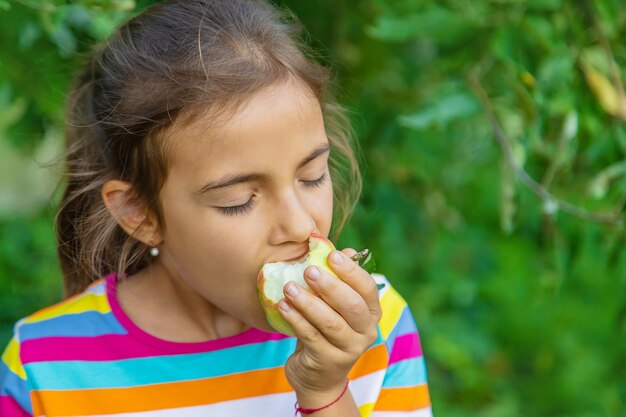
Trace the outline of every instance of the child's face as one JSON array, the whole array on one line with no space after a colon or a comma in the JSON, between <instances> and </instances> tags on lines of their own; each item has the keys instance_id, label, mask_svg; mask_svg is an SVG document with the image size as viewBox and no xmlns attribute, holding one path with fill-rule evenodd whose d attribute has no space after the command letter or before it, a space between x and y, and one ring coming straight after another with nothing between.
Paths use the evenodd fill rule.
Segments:
<instances>
[{"instance_id":1,"label":"child's face","mask_svg":"<svg viewBox=\"0 0 626 417\"><path fill-rule=\"evenodd\" d=\"M333 206L333 192L328 166L328 141L319 102L310 96L303 87L290 82L265 89L253 97L244 108L226 123L216 127L207 127L207 120L201 119L190 125L173 128L168 140L173 147L167 178L160 194L165 226L157 267L196 300L204 299L227 314L249 325L269 330L256 295L256 277L264 263L297 258L308 251L308 236L314 232L327 236L330 229ZM241 174L259 174L258 178L224 187L210 188L216 181L232 178Z\"/></svg>"}]
</instances>

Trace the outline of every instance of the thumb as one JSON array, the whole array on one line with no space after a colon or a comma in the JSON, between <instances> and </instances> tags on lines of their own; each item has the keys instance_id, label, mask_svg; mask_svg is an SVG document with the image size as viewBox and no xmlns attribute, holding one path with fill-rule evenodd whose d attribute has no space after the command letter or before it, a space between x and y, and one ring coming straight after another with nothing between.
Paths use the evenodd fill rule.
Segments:
<instances>
[{"instance_id":1,"label":"thumb","mask_svg":"<svg viewBox=\"0 0 626 417\"><path fill-rule=\"evenodd\" d=\"M350 248L346 248L340 251L342 252L342 253L350 258L351 257L353 256L358 252L354 249Z\"/></svg>"}]
</instances>

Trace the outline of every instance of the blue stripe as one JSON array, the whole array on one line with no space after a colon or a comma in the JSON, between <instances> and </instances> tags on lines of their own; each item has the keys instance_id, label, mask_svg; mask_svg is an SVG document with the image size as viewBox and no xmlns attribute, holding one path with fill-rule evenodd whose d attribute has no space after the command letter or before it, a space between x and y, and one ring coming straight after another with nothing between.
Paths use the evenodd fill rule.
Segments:
<instances>
[{"instance_id":1,"label":"blue stripe","mask_svg":"<svg viewBox=\"0 0 626 417\"><path fill-rule=\"evenodd\" d=\"M115 318L112 313L102 313L95 311L89 311L75 314L69 314L33 323L25 323L19 328L20 339L22 342L28 340L49 337L87 337L114 334L126 334L127 332Z\"/></svg>"},{"instance_id":2,"label":"blue stripe","mask_svg":"<svg viewBox=\"0 0 626 417\"><path fill-rule=\"evenodd\" d=\"M4 362L0 360L0 395L9 396L13 398L25 411L32 415L32 407L27 382L12 372Z\"/></svg>"},{"instance_id":3,"label":"blue stripe","mask_svg":"<svg viewBox=\"0 0 626 417\"><path fill-rule=\"evenodd\" d=\"M25 365L28 372L37 375L35 390L117 388L202 379L283 366L290 355L295 351L296 338L286 339L230 348L206 353L141 358L104 362L76 361L37 362Z\"/></svg>"},{"instance_id":4,"label":"blue stripe","mask_svg":"<svg viewBox=\"0 0 626 417\"><path fill-rule=\"evenodd\" d=\"M391 352L396 338L403 335L415 332L417 331L416 325L410 310L408 306L406 306L403 311L398 321L392 330L389 334L386 343L388 352Z\"/></svg>"},{"instance_id":5,"label":"blue stripe","mask_svg":"<svg viewBox=\"0 0 626 417\"><path fill-rule=\"evenodd\" d=\"M382 386L386 388L409 387L427 383L427 375L425 361L421 355L420 357L405 360L395 363L388 368Z\"/></svg>"},{"instance_id":6,"label":"blue stripe","mask_svg":"<svg viewBox=\"0 0 626 417\"><path fill-rule=\"evenodd\" d=\"M385 340L383 339L381 331L379 326L377 326L377 338L370 348L370 349L381 344L385 343Z\"/></svg>"}]
</instances>

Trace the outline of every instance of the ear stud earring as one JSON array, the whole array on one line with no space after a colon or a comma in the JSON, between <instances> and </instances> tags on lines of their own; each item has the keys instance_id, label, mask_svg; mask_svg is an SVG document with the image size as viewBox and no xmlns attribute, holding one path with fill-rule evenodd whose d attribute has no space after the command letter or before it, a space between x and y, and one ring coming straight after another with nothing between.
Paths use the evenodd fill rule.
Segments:
<instances>
[{"instance_id":1,"label":"ear stud earring","mask_svg":"<svg viewBox=\"0 0 626 417\"><path fill-rule=\"evenodd\" d=\"M149 252L152 257L156 257L158 256L160 252L158 248L156 247L152 247Z\"/></svg>"}]
</instances>

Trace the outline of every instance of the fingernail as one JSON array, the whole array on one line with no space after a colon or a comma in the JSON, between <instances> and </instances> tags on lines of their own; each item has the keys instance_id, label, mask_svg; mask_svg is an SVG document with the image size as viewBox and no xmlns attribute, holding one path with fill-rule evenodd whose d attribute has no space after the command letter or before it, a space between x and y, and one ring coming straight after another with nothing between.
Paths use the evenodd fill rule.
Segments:
<instances>
[{"instance_id":1,"label":"fingernail","mask_svg":"<svg viewBox=\"0 0 626 417\"><path fill-rule=\"evenodd\" d=\"M282 311L288 312L290 309L289 305L286 300L282 299L281 299L278 304L279 309L284 310Z\"/></svg>"},{"instance_id":2,"label":"fingernail","mask_svg":"<svg viewBox=\"0 0 626 417\"><path fill-rule=\"evenodd\" d=\"M318 280L320 277L320 271L317 267L313 266L314 267L310 267L307 274L310 279L314 281Z\"/></svg>"},{"instance_id":3,"label":"fingernail","mask_svg":"<svg viewBox=\"0 0 626 417\"><path fill-rule=\"evenodd\" d=\"M292 297L294 297L298 296L300 291L296 284L292 283L288 283L285 289L286 293Z\"/></svg>"},{"instance_id":4,"label":"fingernail","mask_svg":"<svg viewBox=\"0 0 626 417\"><path fill-rule=\"evenodd\" d=\"M331 255L331 259L333 263L339 265L343 260L343 255L339 252L335 252Z\"/></svg>"}]
</instances>

